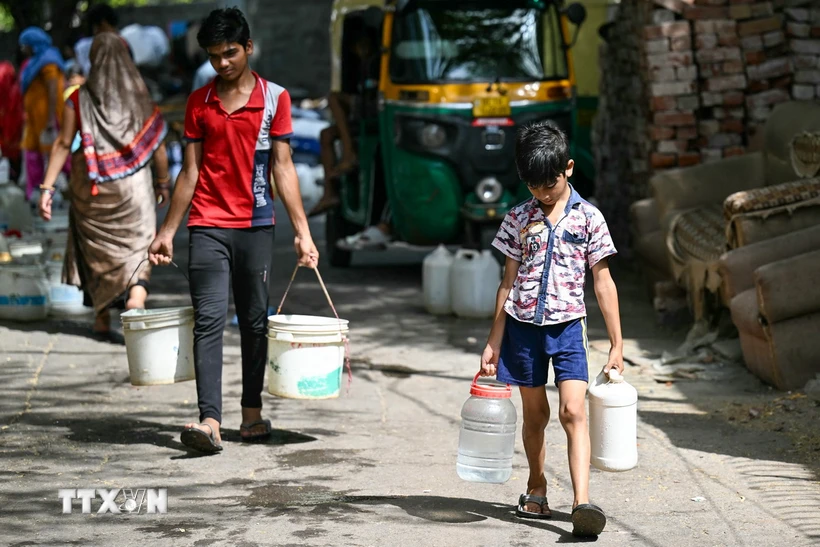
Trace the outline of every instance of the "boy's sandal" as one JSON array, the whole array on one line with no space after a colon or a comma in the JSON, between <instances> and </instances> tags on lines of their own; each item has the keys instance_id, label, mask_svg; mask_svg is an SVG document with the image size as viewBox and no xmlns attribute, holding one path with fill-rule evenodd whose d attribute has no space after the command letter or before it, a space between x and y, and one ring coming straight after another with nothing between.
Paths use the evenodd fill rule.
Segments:
<instances>
[{"instance_id":1,"label":"boy's sandal","mask_svg":"<svg viewBox=\"0 0 820 547\"><path fill-rule=\"evenodd\" d=\"M516 516L522 518L542 520L547 519L551 519L552 515L548 505L547 497L526 494L522 494L519 498L518 506L516 509ZM541 512L526 511L525 506L529 503L537 504L539 507ZM547 513L543 512L546 508Z\"/></svg>"},{"instance_id":2,"label":"boy's sandal","mask_svg":"<svg viewBox=\"0 0 820 547\"><path fill-rule=\"evenodd\" d=\"M596 537L601 534L605 527L606 523L606 517L602 509L595 505L587 503L588 504L580 504L573 509L571 518L573 525L573 536L580 537Z\"/></svg>"},{"instance_id":3,"label":"boy's sandal","mask_svg":"<svg viewBox=\"0 0 820 547\"><path fill-rule=\"evenodd\" d=\"M270 420L264 419L263 420L259 420L246 424L240 424L240 433L242 442L255 442L267 439L272 435L272 429ZM258 433L252 433L249 435L241 435L241 433L246 431L250 433L252 429L263 424L265 427L265 431Z\"/></svg>"}]
</instances>

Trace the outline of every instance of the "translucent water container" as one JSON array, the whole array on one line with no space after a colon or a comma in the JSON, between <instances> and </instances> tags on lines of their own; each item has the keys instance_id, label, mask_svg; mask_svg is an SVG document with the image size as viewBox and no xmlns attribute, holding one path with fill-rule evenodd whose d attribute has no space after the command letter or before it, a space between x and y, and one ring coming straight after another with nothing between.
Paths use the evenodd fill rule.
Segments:
<instances>
[{"instance_id":1,"label":"translucent water container","mask_svg":"<svg viewBox=\"0 0 820 547\"><path fill-rule=\"evenodd\" d=\"M457 473L461 479L472 482L501 483L508 481L512 473L512 463L515 441L517 412L511 400L511 386L505 385L478 384L478 373L474 378L470 391L471 397L464 403L461 413L462 421L460 430L457 463Z\"/></svg>"}]
</instances>

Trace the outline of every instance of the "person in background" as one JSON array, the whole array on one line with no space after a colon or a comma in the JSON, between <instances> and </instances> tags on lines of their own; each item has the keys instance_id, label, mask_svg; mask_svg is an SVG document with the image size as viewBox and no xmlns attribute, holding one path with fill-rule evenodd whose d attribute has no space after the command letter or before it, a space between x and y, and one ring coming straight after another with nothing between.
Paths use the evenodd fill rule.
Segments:
<instances>
[{"instance_id":1,"label":"person in background","mask_svg":"<svg viewBox=\"0 0 820 547\"><path fill-rule=\"evenodd\" d=\"M199 414L199 421L186 424L181 434L182 444L201 453L216 453L224 450L221 442L222 400L223 337L232 286L241 338L242 369L241 438L246 442L264 440L272 435L271 420L262 419L262 394L267 355L268 278L271 274L275 217L271 175L295 231L294 244L299 265L315 268L319 258L302 204L298 179L292 159L289 139L292 134L290 94L284 88L259 77L248 65L254 46L246 19L239 9L212 10L196 36L217 72L218 78L191 94L186 105L184 168L177 178L171 208L148 253L153 264L169 264L173 258L173 239L189 208L189 273L191 296L195 312L194 354Z\"/></svg>"},{"instance_id":2,"label":"person in background","mask_svg":"<svg viewBox=\"0 0 820 547\"><path fill-rule=\"evenodd\" d=\"M339 177L351 171L358 163L355 144L351 132L351 124L357 124L362 116L362 104L365 99L365 94L376 89L378 83L374 76L379 72L376 64L380 60L378 55L374 55L376 39L373 33L368 31L360 21L359 26L351 28L348 32L356 33L351 49L359 64L355 82L356 93L333 91L328 95L328 104L334 124L322 130L320 134L320 157L325 175L325 182L323 196L313 209L309 212L309 216L315 216L334 208L339 204ZM342 143L342 159L337 163L335 144L337 140Z\"/></svg>"},{"instance_id":3,"label":"person in background","mask_svg":"<svg viewBox=\"0 0 820 547\"><path fill-rule=\"evenodd\" d=\"M46 221L50 220L54 186L62 164L70 154L76 131L81 133L82 148L73 153L69 192L69 239L65 255L64 282L81 287L86 295L86 305L93 305L96 315L93 332L106 337L110 334L110 308L123 306L128 309L144 309L152 267L147 262L147 251L156 230L156 203L167 204L169 197L168 159L163 141L167 128L121 38L109 31L96 36L90 53L91 71L86 83L72 92L66 104L60 134L53 146L39 204L40 215ZM155 183L148 164L153 156L157 177Z\"/></svg>"},{"instance_id":4,"label":"person in background","mask_svg":"<svg viewBox=\"0 0 820 547\"><path fill-rule=\"evenodd\" d=\"M25 121L22 145L26 171L26 199L30 199L33 192L43 181L46 156L57 137L57 131L63 111L62 95L64 90L63 59L58 50L52 46L52 41L49 35L39 27L29 27L20 34L19 44L27 58L22 67L20 80L25 114Z\"/></svg>"},{"instance_id":5,"label":"person in background","mask_svg":"<svg viewBox=\"0 0 820 547\"><path fill-rule=\"evenodd\" d=\"M21 157L20 147L23 131L23 100L14 65L8 61L0 61L0 154L4 157L8 158L11 166L12 177L14 180L20 171Z\"/></svg>"},{"instance_id":6,"label":"person in background","mask_svg":"<svg viewBox=\"0 0 820 547\"><path fill-rule=\"evenodd\" d=\"M82 38L75 44L74 49L76 62L82 67L83 74L87 77L91 69L89 56L91 47L95 36L101 33L106 32L118 34L118 27L119 19L115 10L109 4L95 4L90 8L86 14L87 30L89 36ZM129 55L133 60L133 53L129 45L124 41L128 50Z\"/></svg>"},{"instance_id":7,"label":"person in background","mask_svg":"<svg viewBox=\"0 0 820 547\"><path fill-rule=\"evenodd\" d=\"M195 74L192 87L192 91L195 91L211 82L217 74L212 65L210 60L206 60L197 70Z\"/></svg>"}]
</instances>

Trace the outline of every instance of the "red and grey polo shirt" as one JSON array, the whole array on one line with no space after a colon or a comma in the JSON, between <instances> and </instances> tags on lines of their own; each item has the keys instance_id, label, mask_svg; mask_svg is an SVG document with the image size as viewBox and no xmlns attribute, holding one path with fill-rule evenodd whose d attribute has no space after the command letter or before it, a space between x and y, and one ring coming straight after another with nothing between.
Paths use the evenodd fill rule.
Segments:
<instances>
[{"instance_id":1,"label":"red and grey polo shirt","mask_svg":"<svg viewBox=\"0 0 820 547\"><path fill-rule=\"evenodd\" d=\"M216 80L192 93L187 101L184 138L190 142L202 142L202 156L199 178L192 202L188 225L225 228L247 228L275 224L271 179L271 153L274 140L286 139L292 135L291 102L289 94L283 87L262 79L254 72L257 84L246 105L230 114L225 111L216 89Z\"/></svg>"}]
</instances>

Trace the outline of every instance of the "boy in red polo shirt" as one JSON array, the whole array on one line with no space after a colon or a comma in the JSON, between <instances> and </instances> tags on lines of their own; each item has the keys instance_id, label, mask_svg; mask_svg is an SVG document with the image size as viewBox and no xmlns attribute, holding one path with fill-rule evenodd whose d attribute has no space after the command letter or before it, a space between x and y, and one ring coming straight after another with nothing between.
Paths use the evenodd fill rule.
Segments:
<instances>
[{"instance_id":1,"label":"boy in red polo shirt","mask_svg":"<svg viewBox=\"0 0 820 547\"><path fill-rule=\"evenodd\" d=\"M180 436L184 445L201 452L214 453L222 450L219 427L222 421L221 381L223 358L222 338L228 308L231 277L241 336L243 379L241 436L244 441L264 439L271 434L270 421L261 418L263 380L266 362L266 320L274 225L273 197L270 185L271 172L296 234L294 242L300 265L315 268L318 263L318 252L311 237L290 152L289 138L291 133L290 97L284 88L262 79L247 66L254 47L243 13L236 8L213 10L203 23L197 37L218 75L211 83L195 91L188 99L185 123L186 148L183 168L177 180L169 212L148 254L152 264L169 264L173 256L173 238L190 205L188 228L190 232L189 274L191 295L195 311L194 352L200 423L188 423Z\"/></svg>"}]
</instances>

